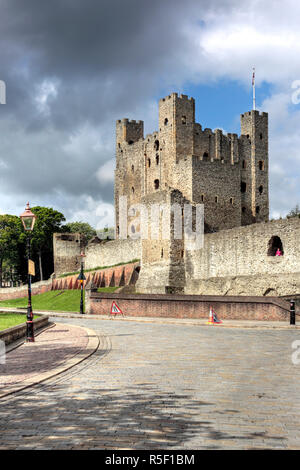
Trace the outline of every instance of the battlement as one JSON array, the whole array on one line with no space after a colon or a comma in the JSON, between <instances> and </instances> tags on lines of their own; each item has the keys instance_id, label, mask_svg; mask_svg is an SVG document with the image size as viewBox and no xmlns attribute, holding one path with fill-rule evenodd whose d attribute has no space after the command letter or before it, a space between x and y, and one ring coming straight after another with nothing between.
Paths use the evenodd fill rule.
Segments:
<instances>
[{"instance_id":1,"label":"battlement","mask_svg":"<svg viewBox=\"0 0 300 470\"><path fill-rule=\"evenodd\" d=\"M154 201L159 192L168 188L178 189L189 200L205 204L205 222L212 231L268 220L269 207L268 198L268 113L254 110L241 114L241 136L233 132L227 132L221 128L203 128L200 124L195 122L195 100L183 94L173 93L159 100L159 129L143 137L143 121L124 119L117 121L117 173L115 189L116 201L119 195L126 195L129 204L138 204L142 197L148 197ZM116 211L116 219L118 222L118 205Z\"/></svg>"},{"instance_id":2,"label":"battlement","mask_svg":"<svg viewBox=\"0 0 300 470\"><path fill-rule=\"evenodd\" d=\"M180 94L180 96L177 95L179 94L174 92L169 95L165 97L160 99L159 102L164 102L171 99L172 98L183 100L191 102L193 102L195 101L193 97L190 97L189 99L188 95Z\"/></svg>"},{"instance_id":3,"label":"battlement","mask_svg":"<svg viewBox=\"0 0 300 470\"><path fill-rule=\"evenodd\" d=\"M261 112L257 110L252 110L247 112L246 112L240 115L241 117L242 118L243 118L254 115L255 116L268 117L268 113L266 112Z\"/></svg>"},{"instance_id":4,"label":"battlement","mask_svg":"<svg viewBox=\"0 0 300 470\"><path fill-rule=\"evenodd\" d=\"M138 121L134 120L129 120L128 118L124 118L116 121L117 143L120 144L126 142L129 144L136 142L141 139L143 139L144 127L144 122L141 120Z\"/></svg>"}]
</instances>

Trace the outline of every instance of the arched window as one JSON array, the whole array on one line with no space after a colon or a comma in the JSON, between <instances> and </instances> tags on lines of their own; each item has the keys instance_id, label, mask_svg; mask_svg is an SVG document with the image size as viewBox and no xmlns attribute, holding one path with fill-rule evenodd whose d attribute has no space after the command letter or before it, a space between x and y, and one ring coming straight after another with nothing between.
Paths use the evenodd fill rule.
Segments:
<instances>
[{"instance_id":1,"label":"arched window","mask_svg":"<svg viewBox=\"0 0 300 470\"><path fill-rule=\"evenodd\" d=\"M268 250L267 255L270 256L278 256L279 254L282 255L284 254L283 245L281 240L279 236L272 236L268 243Z\"/></svg>"},{"instance_id":2,"label":"arched window","mask_svg":"<svg viewBox=\"0 0 300 470\"><path fill-rule=\"evenodd\" d=\"M259 167L259 170L263 171L264 169L264 162L263 161L259 161L258 163Z\"/></svg>"},{"instance_id":3,"label":"arched window","mask_svg":"<svg viewBox=\"0 0 300 470\"><path fill-rule=\"evenodd\" d=\"M149 169L151 166L151 162L150 158L148 158L147 162L148 164Z\"/></svg>"},{"instance_id":4,"label":"arched window","mask_svg":"<svg viewBox=\"0 0 300 470\"><path fill-rule=\"evenodd\" d=\"M182 124L185 125L186 123L186 116L182 116Z\"/></svg>"},{"instance_id":5,"label":"arched window","mask_svg":"<svg viewBox=\"0 0 300 470\"><path fill-rule=\"evenodd\" d=\"M245 169L246 169L247 165L246 161L244 159L242 162L242 168Z\"/></svg>"},{"instance_id":6,"label":"arched window","mask_svg":"<svg viewBox=\"0 0 300 470\"><path fill-rule=\"evenodd\" d=\"M154 187L156 190L159 189L159 180L157 179L155 180L154 181Z\"/></svg>"},{"instance_id":7,"label":"arched window","mask_svg":"<svg viewBox=\"0 0 300 470\"><path fill-rule=\"evenodd\" d=\"M132 173L134 173L134 165L131 166Z\"/></svg>"},{"instance_id":8,"label":"arched window","mask_svg":"<svg viewBox=\"0 0 300 470\"><path fill-rule=\"evenodd\" d=\"M261 186L263 185L259 186L258 191L259 189L259 194L262 194L263 192L263 186Z\"/></svg>"},{"instance_id":9,"label":"arched window","mask_svg":"<svg viewBox=\"0 0 300 470\"><path fill-rule=\"evenodd\" d=\"M241 193L245 193L247 188L247 186L246 182L243 182L242 180L241 185Z\"/></svg>"},{"instance_id":10,"label":"arched window","mask_svg":"<svg viewBox=\"0 0 300 470\"><path fill-rule=\"evenodd\" d=\"M230 198L230 203L232 206L234 202L233 198Z\"/></svg>"},{"instance_id":11,"label":"arched window","mask_svg":"<svg viewBox=\"0 0 300 470\"><path fill-rule=\"evenodd\" d=\"M132 194L134 194L135 191L133 186L131 189Z\"/></svg>"},{"instance_id":12,"label":"arched window","mask_svg":"<svg viewBox=\"0 0 300 470\"><path fill-rule=\"evenodd\" d=\"M168 118L165 118L164 123L164 125L167 125L168 123Z\"/></svg>"},{"instance_id":13,"label":"arched window","mask_svg":"<svg viewBox=\"0 0 300 470\"><path fill-rule=\"evenodd\" d=\"M159 149L159 141L157 140L155 140L154 147L154 148L157 152Z\"/></svg>"},{"instance_id":14,"label":"arched window","mask_svg":"<svg viewBox=\"0 0 300 470\"><path fill-rule=\"evenodd\" d=\"M157 153L156 158L156 163L158 166L159 162L159 156Z\"/></svg>"},{"instance_id":15,"label":"arched window","mask_svg":"<svg viewBox=\"0 0 300 470\"><path fill-rule=\"evenodd\" d=\"M218 196L215 196L215 203L218 203Z\"/></svg>"},{"instance_id":16,"label":"arched window","mask_svg":"<svg viewBox=\"0 0 300 470\"><path fill-rule=\"evenodd\" d=\"M261 132L260 134L260 138L262 141L263 136Z\"/></svg>"}]
</instances>

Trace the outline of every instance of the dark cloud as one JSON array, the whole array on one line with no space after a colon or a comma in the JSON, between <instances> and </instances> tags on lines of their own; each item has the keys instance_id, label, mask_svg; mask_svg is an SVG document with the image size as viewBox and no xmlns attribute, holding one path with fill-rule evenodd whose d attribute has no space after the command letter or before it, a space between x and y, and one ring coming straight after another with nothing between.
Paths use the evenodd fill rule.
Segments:
<instances>
[{"instance_id":1,"label":"dark cloud","mask_svg":"<svg viewBox=\"0 0 300 470\"><path fill-rule=\"evenodd\" d=\"M114 157L114 131L115 119L127 116L143 120L146 106L165 88L186 78L184 59L188 50L194 46L186 33L187 29L201 20L201 12L208 9L225 9L234 2L210 2L209 8L206 1L178 0L52 0L48 2L37 0L0 0L1 22L0 38L1 78L7 84L7 104L0 107L0 124L1 146L0 150L1 190L7 195L32 194L37 203L38 196L43 201L49 196L49 206L54 199L50 197L56 193L66 194L66 204L71 204L82 194L90 196L96 200L113 201L113 182L105 179L101 182L96 176L97 169Z\"/></svg>"}]
</instances>

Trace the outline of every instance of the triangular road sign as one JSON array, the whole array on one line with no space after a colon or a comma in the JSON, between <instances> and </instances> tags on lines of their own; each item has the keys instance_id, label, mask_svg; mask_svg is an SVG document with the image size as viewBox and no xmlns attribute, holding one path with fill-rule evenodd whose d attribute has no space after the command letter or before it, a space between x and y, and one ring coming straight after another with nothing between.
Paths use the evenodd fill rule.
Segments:
<instances>
[{"instance_id":1,"label":"triangular road sign","mask_svg":"<svg viewBox=\"0 0 300 470\"><path fill-rule=\"evenodd\" d=\"M111 315L115 315L119 314L123 315L123 312L122 311L116 303L117 302L113 301L111 307L110 313Z\"/></svg>"}]
</instances>

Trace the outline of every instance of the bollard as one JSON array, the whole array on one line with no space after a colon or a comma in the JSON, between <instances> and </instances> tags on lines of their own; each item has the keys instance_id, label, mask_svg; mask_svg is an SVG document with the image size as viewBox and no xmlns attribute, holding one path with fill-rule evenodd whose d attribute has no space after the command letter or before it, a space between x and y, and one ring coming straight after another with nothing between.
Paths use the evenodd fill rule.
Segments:
<instances>
[{"instance_id":1,"label":"bollard","mask_svg":"<svg viewBox=\"0 0 300 470\"><path fill-rule=\"evenodd\" d=\"M294 300L290 300L290 325L295 325L295 302Z\"/></svg>"}]
</instances>

